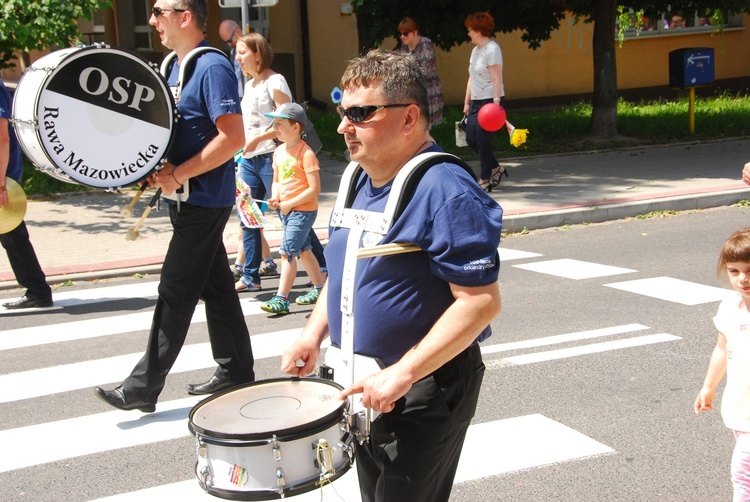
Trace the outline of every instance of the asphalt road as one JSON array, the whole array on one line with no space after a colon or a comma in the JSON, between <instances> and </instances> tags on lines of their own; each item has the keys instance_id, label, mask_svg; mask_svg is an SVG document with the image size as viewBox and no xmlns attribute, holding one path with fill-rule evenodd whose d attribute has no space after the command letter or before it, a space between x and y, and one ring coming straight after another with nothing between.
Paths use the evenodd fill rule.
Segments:
<instances>
[{"instance_id":1,"label":"asphalt road","mask_svg":"<svg viewBox=\"0 0 750 502\"><path fill-rule=\"evenodd\" d=\"M750 222L750 209L719 208L669 216L545 230L505 237L501 244L503 312L493 323L494 335L483 344L487 369L480 402L452 497L455 501L626 500L696 501L730 499L729 463L734 440L717 411L695 417L691 406L701 384L716 337L712 320L723 292L714 270L721 245L731 232ZM183 355L170 376L154 416L114 412L92 394L93 385L112 386L125 376L143 350L154 301L154 276L61 285L55 292L57 309L34 313L0 315L0 442L6 447L0 469L4 501L110 500L216 500L201 493L194 476L195 440L188 434L186 413L197 401L186 401L185 384L204 380L213 372L205 323L194 322ZM278 353L304 324L311 308L294 306L290 315L278 318L256 313L257 301L272 296L276 281L266 281L264 293L242 296L257 358L258 378L280 378ZM349 474L332 485L341 491L323 500L357 500L346 485ZM299 277L295 291L302 295L306 278ZM19 291L0 291L4 300Z\"/></svg>"}]
</instances>

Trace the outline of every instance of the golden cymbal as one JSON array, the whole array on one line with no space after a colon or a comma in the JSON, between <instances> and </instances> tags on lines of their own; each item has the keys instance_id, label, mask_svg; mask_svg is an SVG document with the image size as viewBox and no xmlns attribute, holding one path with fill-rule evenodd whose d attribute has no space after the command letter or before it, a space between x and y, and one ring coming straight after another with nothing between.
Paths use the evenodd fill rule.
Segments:
<instances>
[{"instance_id":1,"label":"golden cymbal","mask_svg":"<svg viewBox=\"0 0 750 502\"><path fill-rule=\"evenodd\" d=\"M0 234L4 234L13 230L19 226L23 220L27 209L27 201L26 196L22 188L16 181L11 178L6 178L6 189L8 197L8 204L0 208Z\"/></svg>"}]
</instances>

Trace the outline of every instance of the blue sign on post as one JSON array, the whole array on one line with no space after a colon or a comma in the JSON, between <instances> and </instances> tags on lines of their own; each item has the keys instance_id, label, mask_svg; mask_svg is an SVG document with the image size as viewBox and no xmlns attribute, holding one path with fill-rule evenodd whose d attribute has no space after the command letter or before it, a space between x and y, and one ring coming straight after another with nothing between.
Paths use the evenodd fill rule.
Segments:
<instances>
[{"instance_id":1,"label":"blue sign on post","mask_svg":"<svg viewBox=\"0 0 750 502\"><path fill-rule=\"evenodd\" d=\"M672 51L669 54L669 85L673 88L686 88L710 84L714 82L714 48L685 48Z\"/></svg>"}]
</instances>

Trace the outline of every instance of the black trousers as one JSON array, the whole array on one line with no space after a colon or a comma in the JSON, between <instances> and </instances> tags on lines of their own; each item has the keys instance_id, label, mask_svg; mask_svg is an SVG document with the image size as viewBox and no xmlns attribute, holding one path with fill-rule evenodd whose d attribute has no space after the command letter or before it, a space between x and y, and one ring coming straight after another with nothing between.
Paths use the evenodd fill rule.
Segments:
<instances>
[{"instance_id":1,"label":"black trousers","mask_svg":"<svg viewBox=\"0 0 750 502\"><path fill-rule=\"evenodd\" d=\"M0 243L6 251L13 272L19 285L26 289L26 295L32 299L52 299L51 289L47 283L46 278L30 240L28 230L23 220L19 226L10 232L0 235Z\"/></svg>"},{"instance_id":2,"label":"black trousers","mask_svg":"<svg viewBox=\"0 0 750 502\"><path fill-rule=\"evenodd\" d=\"M179 213L173 204L169 205L173 233L163 265L158 291L159 295L155 309L146 352L123 385L150 401L155 401L164 386L167 375L174 363L185 341L195 307L201 298L205 303L207 324L213 357L220 366L215 372L239 383L254 381L253 358L249 335L229 267L222 235L232 208L209 208L183 203Z\"/></svg>"},{"instance_id":3,"label":"black trousers","mask_svg":"<svg viewBox=\"0 0 750 502\"><path fill-rule=\"evenodd\" d=\"M482 106L488 103L493 103L493 98L481 100L471 100L469 112L467 117L466 140L469 147L477 153L480 161L480 179L489 180L491 176L492 169L496 168L499 164L494 155L492 142L495 132L491 132L484 129L478 124L478 113ZM501 100L501 105L504 101L505 100Z\"/></svg>"},{"instance_id":4,"label":"black trousers","mask_svg":"<svg viewBox=\"0 0 750 502\"><path fill-rule=\"evenodd\" d=\"M476 408L485 368L478 345L473 345L431 375L414 384L407 394L398 400L393 411L382 415L371 424L371 441L356 447L356 463L363 502L405 501L412 502L435 502L448 501L466 433Z\"/></svg>"}]
</instances>

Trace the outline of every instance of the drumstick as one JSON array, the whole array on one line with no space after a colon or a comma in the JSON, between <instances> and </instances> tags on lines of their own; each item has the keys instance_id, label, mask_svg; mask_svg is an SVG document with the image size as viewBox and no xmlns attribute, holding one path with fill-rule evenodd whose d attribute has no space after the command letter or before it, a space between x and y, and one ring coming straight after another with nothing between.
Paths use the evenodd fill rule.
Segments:
<instances>
[{"instance_id":1,"label":"drumstick","mask_svg":"<svg viewBox=\"0 0 750 502\"><path fill-rule=\"evenodd\" d=\"M357 259L366 258L389 255L422 251L419 247L410 243L390 243L366 248L358 249L356 257Z\"/></svg>"},{"instance_id":2,"label":"drumstick","mask_svg":"<svg viewBox=\"0 0 750 502\"><path fill-rule=\"evenodd\" d=\"M138 229L153 208L160 196L161 196L162 191L160 187L154 195L150 201L147 207L143 213L134 227L127 232L126 236L126 240L131 241L136 240L139 235Z\"/></svg>"},{"instance_id":3,"label":"drumstick","mask_svg":"<svg viewBox=\"0 0 750 502\"><path fill-rule=\"evenodd\" d=\"M144 181L139 187L139 189L129 204L121 208L121 215L124 217L132 217L134 213L134 207L137 202L140 198L148 185L148 181Z\"/></svg>"}]
</instances>

